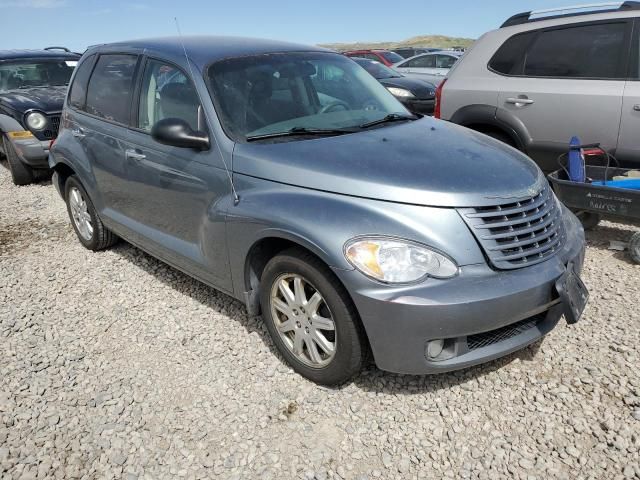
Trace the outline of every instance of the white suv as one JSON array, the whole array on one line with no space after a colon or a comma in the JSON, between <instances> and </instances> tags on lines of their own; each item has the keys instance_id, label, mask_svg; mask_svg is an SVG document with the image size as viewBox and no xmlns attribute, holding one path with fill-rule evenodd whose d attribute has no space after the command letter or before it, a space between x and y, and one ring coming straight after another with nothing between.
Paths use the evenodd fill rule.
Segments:
<instances>
[{"instance_id":1,"label":"white suv","mask_svg":"<svg viewBox=\"0 0 640 480\"><path fill-rule=\"evenodd\" d=\"M557 169L557 156L567 151L570 138L577 134L583 143L598 143L615 155L622 164L632 167L640 167L640 2L629 1L523 13L513 16L498 29L483 35L454 67L437 91L435 116L482 132L499 139L527 153L546 171Z\"/></svg>"}]
</instances>

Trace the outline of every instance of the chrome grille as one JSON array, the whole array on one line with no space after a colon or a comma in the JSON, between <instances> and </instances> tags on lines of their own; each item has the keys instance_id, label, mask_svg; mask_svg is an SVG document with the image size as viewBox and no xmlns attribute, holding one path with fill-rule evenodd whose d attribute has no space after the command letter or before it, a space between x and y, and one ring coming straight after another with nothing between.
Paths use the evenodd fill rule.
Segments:
<instances>
[{"instance_id":1,"label":"chrome grille","mask_svg":"<svg viewBox=\"0 0 640 480\"><path fill-rule=\"evenodd\" d=\"M564 231L558 205L550 188L546 185L538 194L528 199L496 206L458 209L462 216L483 248L491 264L497 269L515 269L539 263L553 256L561 248L564 241Z\"/></svg>"},{"instance_id":2,"label":"chrome grille","mask_svg":"<svg viewBox=\"0 0 640 480\"><path fill-rule=\"evenodd\" d=\"M50 128L44 130L42 134L44 137L44 139L53 139L57 136L59 129L60 119L60 115L49 116Z\"/></svg>"}]
</instances>

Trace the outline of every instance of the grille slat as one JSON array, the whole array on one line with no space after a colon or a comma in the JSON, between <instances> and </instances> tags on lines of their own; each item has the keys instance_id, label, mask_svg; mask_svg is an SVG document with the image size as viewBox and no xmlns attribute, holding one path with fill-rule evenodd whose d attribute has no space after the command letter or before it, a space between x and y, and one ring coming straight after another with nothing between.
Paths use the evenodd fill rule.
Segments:
<instances>
[{"instance_id":1,"label":"grille slat","mask_svg":"<svg viewBox=\"0 0 640 480\"><path fill-rule=\"evenodd\" d=\"M57 137L59 131L60 117L59 115L51 115L48 116L50 127L42 132L42 136L43 136L45 140L53 139Z\"/></svg>"},{"instance_id":2,"label":"grille slat","mask_svg":"<svg viewBox=\"0 0 640 480\"><path fill-rule=\"evenodd\" d=\"M500 269L514 269L539 263L555 255L564 242L564 232L560 218L560 210L550 188L546 186L537 194L530 198L511 203L487 207L458 209L461 215L479 242L493 267Z\"/></svg>"}]
</instances>

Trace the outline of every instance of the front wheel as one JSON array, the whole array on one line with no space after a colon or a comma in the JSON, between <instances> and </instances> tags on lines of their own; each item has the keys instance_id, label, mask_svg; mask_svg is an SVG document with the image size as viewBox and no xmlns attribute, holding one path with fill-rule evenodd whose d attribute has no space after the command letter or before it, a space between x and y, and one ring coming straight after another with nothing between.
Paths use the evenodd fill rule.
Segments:
<instances>
[{"instance_id":1,"label":"front wheel","mask_svg":"<svg viewBox=\"0 0 640 480\"><path fill-rule=\"evenodd\" d=\"M366 340L355 308L344 288L332 272L317 258L301 250L292 249L279 254L268 262L262 275L260 297L263 318L277 348L294 370L311 381L325 385L337 385L345 382L359 372L364 361Z\"/></svg>"},{"instance_id":2,"label":"front wheel","mask_svg":"<svg viewBox=\"0 0 640 480\"><path fill-rule=\"evenodd\" d=\"M13 183L16 185L21 186L34 183L36 176L34 170L29 166L24 164L19 158L11 141L4 135L1 140L4 142L4 150L7 160Z\"/></svg>"},{"instance_id":3,"label":"front wheel","mask_svg":"<svg viewBox=\"0 0 640 480\"><path fill-rule=\"evenodd\" d=\"M104 249L116 243L119 238L105 227L99 217L87 193L79 181L75 176L70 176L65 183L65 196L68 212L71 222L79 240L84 247L90 250L96 251Z\"/></svg>"}]
</instances>

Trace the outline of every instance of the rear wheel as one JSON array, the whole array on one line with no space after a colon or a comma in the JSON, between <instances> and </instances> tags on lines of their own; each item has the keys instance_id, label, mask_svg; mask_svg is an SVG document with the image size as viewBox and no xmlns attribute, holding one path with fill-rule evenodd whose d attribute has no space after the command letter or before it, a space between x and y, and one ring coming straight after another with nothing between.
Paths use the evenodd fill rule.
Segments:
<instances>
[{"instance_id":1,"label":"rear wheel","mask_svg":"<svg viewBox=\"0 0 640 480\"><path fill-rule=\"evenodd\" d=\"M85 190L75 176L70 176L65 183L65 197L69 216L74 229L81 244L86 248L95 251L101 250L109 247L117 242L118 237L106 228L103 224Z\"/></svg>"},{"instance_id":2,"label":"rear wheel","mask_svg":"<svg viewBox=\"0 0 640 480\"><path fill-rule=\"evenodd\" d=\"M34 170L20 160L11 141L4 135L2 138L3 146L14 185L25 185L33 183L36 177Z\"/></svg>"},{"instance_id":3,"label":"rear wheel","mask_svg":"<svg viewBox=\"0 0 640 480\"><path fill-rule=\"evenodd\" d=\"M263 318L276 347L295 371L314 382L326 385L338 385L348 380L360 371L366 354L366 342L357 312L344 288L332 272L313 255L298 249L290 249L278 255L267 263L261 281L260 296Z\"/></svg>"}]
</instances>

